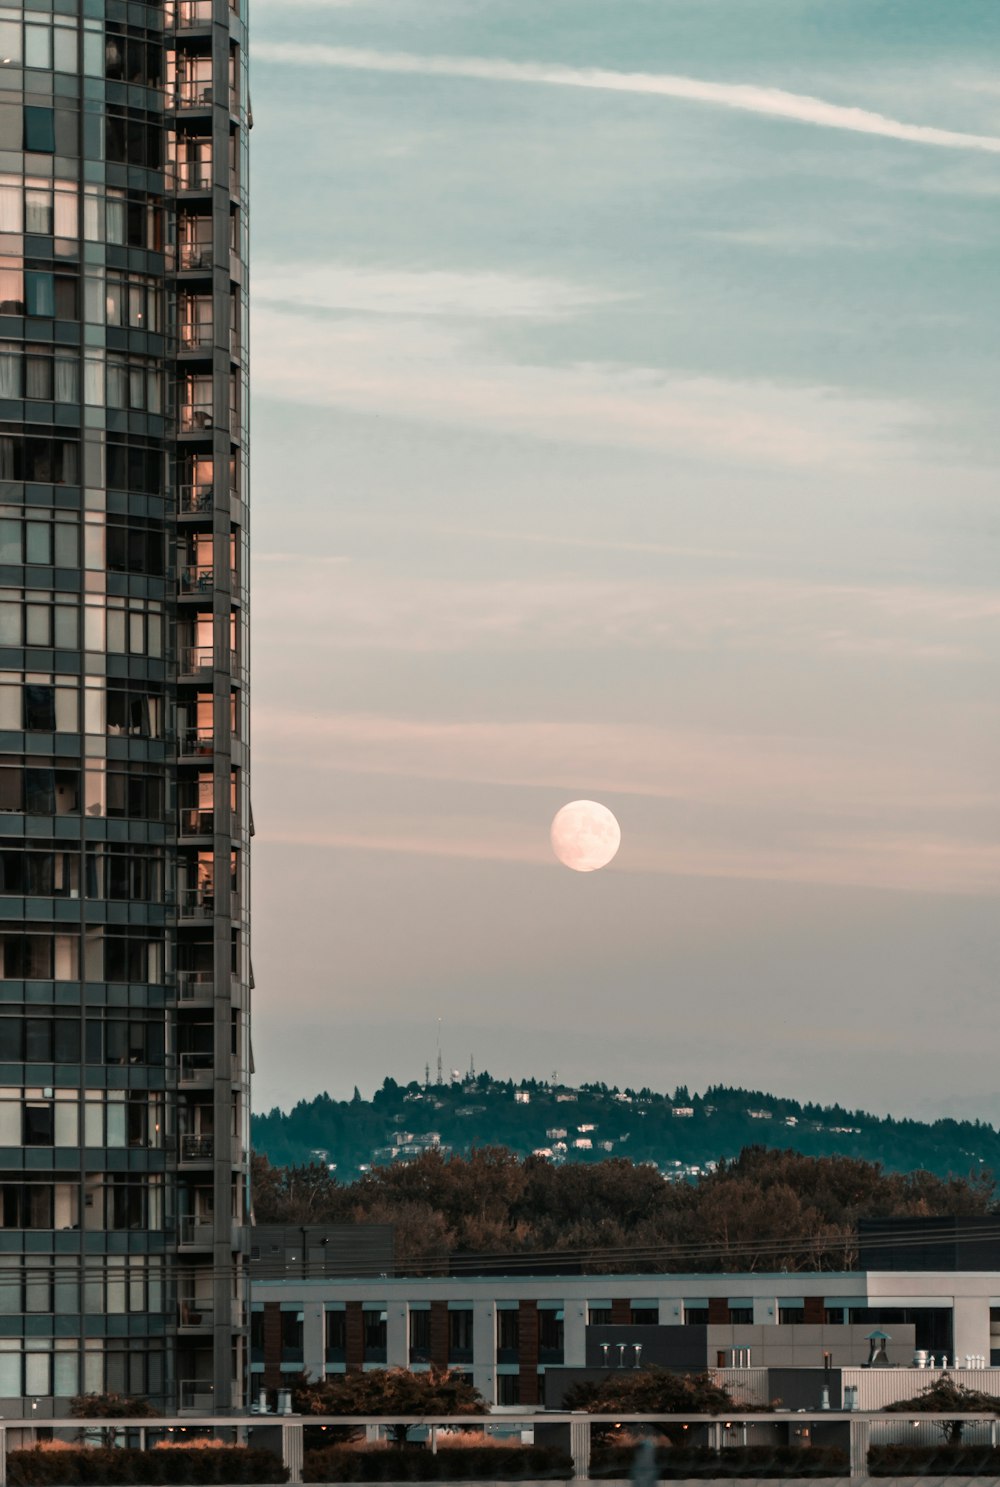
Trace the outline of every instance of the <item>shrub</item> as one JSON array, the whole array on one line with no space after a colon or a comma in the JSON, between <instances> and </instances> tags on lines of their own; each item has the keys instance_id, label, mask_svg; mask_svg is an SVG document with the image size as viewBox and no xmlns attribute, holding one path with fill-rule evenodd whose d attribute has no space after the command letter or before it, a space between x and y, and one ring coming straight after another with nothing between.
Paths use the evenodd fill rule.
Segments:
<instances>
[{"instance_id":1,"label":"shrub","mask_svg":"<svg viewBox=\"0 0 1000 1487\"><path fill-rule=\"evenodd\" d=\"M302 1480L309 1483L326 1482L512 1480L538 1479L566 1480L573 1476L572 1460L568 1453L551 1447L513 1445L497 1450L497 1443L461 1445L445 1445L435 1454L424 1448L393 1449L375 1448L362 1449L340 1446L305 1452Z\"/></svg>"},{"instance_id":2,"label":"shrub","mask_svg":"<svg viewBox=\"0 0 1000 1487\"><path fill-rule=\"evenodd\" d=\"M871 1475L880 1477L917 1476L983 1475L1000 1481L1000 1449L994 1449L987 1445L951 1445L943 1443L939 1445L886 1444L870 1446L868 1457L868 1470Z\"/></svg>"},{"instance_id":3,"label":"shrub","mask_svg":"<svg viewBox=\"0 0 1000 1487\"><path fill-rule=\"evenodd\" d=\"M223 1484L285 1483L289 1473L275 1454L269 1450L233 1446L220 1450L217 1443L194 1443L183 1450L136 1450L127 1448L77 1447L47 1451L38 1446L8 1453L8 1487L75 1487L90 1484L101 1487L145 1487L149 1484L163 1484L167 1487L219 1487Z\"/></svg>"},{"instance_id":4,"label":"shrub","mask_svg":"<svg viewBox=\"0 0 1000 1487\"><path fill-rule=\"evenodd\" d=\"M706 1447L658 1447L656 1453L657 1474L661 1479L766 1478L799 1478L846 1476L849 1464L847 1453L835 1447L813 1447L805 1449L785 1446L755 1445L726 1448L719 1452ZM591 1479L628 1478L634 1459L633 1448L613 1446L594 1451L591 1461Z\"/></svg>"}]
</instances>

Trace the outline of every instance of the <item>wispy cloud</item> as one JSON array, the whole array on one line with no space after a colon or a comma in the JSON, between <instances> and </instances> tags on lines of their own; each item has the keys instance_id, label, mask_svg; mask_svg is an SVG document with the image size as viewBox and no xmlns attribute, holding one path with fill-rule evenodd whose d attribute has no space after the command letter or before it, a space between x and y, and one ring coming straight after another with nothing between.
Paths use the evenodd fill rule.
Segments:
<instances>
[{"instance_id":1,"label":"wispy cloud","mask_svg":"<svg viewBox=\"0 0 1000 1487\"><path fill-rule=\"evenodd\" d=\"M314 264L254 264L254 303L369 314L482 319L506 318L555 319L584 309L613 302L623 296L589 286L556 279L487 271L475 272L405 269L330 261Z\"/></svg>"},{"instance_id":2,"label":"wispy cloud","mask_svg":"<svg viewBox=\"0 0 1000 1487\"><path fill-rule=\"evenodd\" d=\"M443 721L356 714L317 715L265 709L256 716L256 755L262 769L280 768L285 784L279 818L259 823L265 840L326 848L544 865L551 862L544 829L546 806L558 803L570 780L587 780L587 789L615 804L625 829L620 869L644 873L860 885L905 891L981 894L1000 885L1000 849L979 824L998 804L992 781L954 783L938 757L913 750L893 756L863 744L807 736L707 730L635 723ZM352 807L344 775L395 781L366 794L364 807ZM483 805L470 816L463 786L476 786ZM322 807L327 795L339 801L335 822ZM427 807L429 789L441 792L437 809Z\"/></svg>"},{"instance_id":3,"label":"wispy cloud","mask_svg":"<svg viewBox=\"0 0 1000 1487\"><path fill-rule=\"evenodd\" d=\"M325 653L379 651L407 655L588 650L591 654L654 650L661 654L687 654L846 657L874 660L988 660L996 651L1000 621L1000 596L987 590L935 589L916 586L842 585L742 576L610 578L569 571L533 579L401 574L360 562L341 568L336 585L325 585L306 560L290 556L285 570L269 568L257 592L258 657L263 663L272 644L283 653L292 634L302 637L300 648L316 645Z\"/></svg>"},{"instance_id":4,"label":"wispy cloud","mask_svg":"<svg viewBox=\"0 0 1000 1487\"><path fill-rule=\"evenodd\" d=\"M674 373L657 368L588 362L550 366L491 358L479 340L452 321L403 317L342 315L322 322L301 312L263 306L254 319L257 394L374 415L514 431L548 439L669 451L692 456L802 468L867 463L904 452L917 410L888 399L854 398L835 388L786 385Z\"/></svg>"},{"instance_id":5,"label":"wispy cloud","mask_svg":"<svg viewBox=\"0 0 1000 1487\"><path fill-rule=\"evenodd\" d=\"M371 72L447 77L610 91L695 102L823 128L834 129L932 147L1000 153L1000 138L903 122L866 109L835 104L815 97L743 83L718 82L666 74L624 73L604 69L517 62L500 59L413 54L282 41L264 42L258 44L254 52L259 59L297 66L321 66Z\"/></svg>"}]
</instances>

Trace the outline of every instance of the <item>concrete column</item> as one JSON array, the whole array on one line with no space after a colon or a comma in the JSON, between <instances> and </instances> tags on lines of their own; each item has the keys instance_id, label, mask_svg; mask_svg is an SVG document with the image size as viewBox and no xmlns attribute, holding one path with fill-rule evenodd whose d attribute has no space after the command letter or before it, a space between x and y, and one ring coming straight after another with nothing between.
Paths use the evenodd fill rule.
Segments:
<instances>
[{"instance_id":1,"label":"concrete column","mask_svg":"<svg viewBox=\"0 0 1000 1487\"><path fill-rule=\"evenodd\" d=\"M493 1301L474 1306L473 1325L473 1382L484 1398L491 1405L496 1403L496 1308Z\"/></svg>"},{"instance_id":2,"label":"concrete column","mask_svg":"<svg viewBox=\"0 0 1000 1487\"><path fill-rule=\"evenodd\" d=\"M303 1365L311 1381L322 1381L325 1377L325 1317L323 1303L319 1301L306 1301L303 1306Z\"/></svg>"},{"instance_id":3,"label":"concrete column","mask_svg":"<svg viewBox=\"0 0 1000 1487\"><path fill-rule=\"evenodd\" d=\"M564 1358L566 1366L583 1367L586 1363L586 1302L574 1300L566 1303L564 1310Z\"/></svg>"},{"instance_id":4,"label":"concrete column","mask_svg":"<svg viewBox=\"0 0 1000 1487\"><path fill-rule=\"evenodd\" d=\"M303 1453L303 1429L301 1424L283 1424L281 1428L282 1442L282 1460L289 1473L289 1483L302 1483Z\"/></svg>"},{"instance_id":5,"label":"concrete column","mask_svg":"<svg viewBox=\"0 0 1000 1487\"><path fill-rule=\"evenodd\" d=\"M409 1329L408 1308L405 1304L389 1301L387 1309L386 1337L387 1345L387 1366L409 1368Z\"/></svg>"},{"instance_id":6,"label":"concrete column","mask_svg":"<svg viewBox=\"0 0 1000 1487\"><path fill-rule=\"evenodd\" d=\"M989 1361L990 1353L990 1325L988 1296L982 1295L975 1297L955 1297L953 1311L953 1357L962 1359L967 1354L984 1354Z\"/></svg>"},{"instance_id":7,"label":"concrete column","mask_svg":"<svg viewBox=\"0 0 1000 1487\"><path fill-rule=\"evenodd\" d=\"M866 1419L853 1418L850 1422L850 1475L852 1479L863 1478L868 1475L868 1453L870 1441L870 1421Z\"/></svg>"},{"instance_id":8,"label":"concrete column","mask_svg":"<svg viewBox=\"0 0 1000 1487\"><path fill-rule=\"evenodd\" d=\"M777 1301L773 1296L767 1297L759 1297L755 1296L753 1302L753 1321L755 1326L776 1324L778 1319Z\"/></svg>"},{"instance_id":9,"label":"concrete column","mask_svg":"<svg viewBox=\"0 0 1000 1487\"><path fill-rule=\"evenodd\" d=\"M573 1461L575 1479L588 1479L590 1468L591 1440L591 1423L587 1418L570 1422L570 1449Z\"/></svg>"}]
</instances>

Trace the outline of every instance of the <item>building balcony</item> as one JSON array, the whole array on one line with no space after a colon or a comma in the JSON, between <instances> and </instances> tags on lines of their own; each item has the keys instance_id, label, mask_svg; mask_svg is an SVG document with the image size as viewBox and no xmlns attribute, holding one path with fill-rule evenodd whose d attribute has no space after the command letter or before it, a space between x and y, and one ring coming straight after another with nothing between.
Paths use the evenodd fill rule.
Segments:
<instances>
[{"instance_id":1,"label":"building balcony","mask_svg":"<svg viewBox=\"0 0 1000 1487\"><path fill-rule=\"evenodd\" d=\"M208 1380L183 1380L178 1382L178 1401L180 1414L211 1416L215 1411L214 1385Z\"/></svg>"},{"instance_id":2,"label":"building balcony","mask_svg":"<svg viewBox=\"0 0 1000 1487\"><path fill-rule=\"evenodd\" d=\"M214 498L214 486L209 482L180 486L178 496L178 511L180 515L196 515L211 514Z\"/></svg>"},{"instance_id":3,"label":"building balcony","mask_svg":"<svg viewBox=\"0 0 1000 1487\"><path fill-rule=\"evenodd\" d=\"M178 1220L178 1244L181 1249L190 1250L211 1248L215 1238L215 1228L212 1220L199 1216L185 1215Z\"/></svg>"},{"instance_id":4,"label":"building balcony","mask_svg":"<svg viewBox=\"0 0 1000 1487\"><path fill-rule=\"evenodd\" d=\"M192 564L181 569L179 576L179 591L182 596L210 595L215 590L215 567L211 564ZM233 591L238 590L238 576L235 569L230 569L230 585Z\"/></svg>"},{"instance_id":5,"label":"building balcony","mask_svg":"<svg viewBox=\"0 0 1000 1487\"><path fill-rule=\"evenodd\" d=\"M210 1331L214 1324L214 1315L211 1302L202 1303L198 1299L178 1302L178 1327L181 1332L199 1332Z\"/></svg>"},{"instance_id":6,"label":"building balcony","mask_svg":"<svg viewBox=\"0 0 1000 1487\"><path fill-rule=\"evenodd\" d=\"M211 1163L214 1155L214 1135L184 1134L179 1137L179 1160L184 1165Z\"/></svg>"},{"instance_id":7,"label":"building balcony","mask_svg":"<svg viewBox=\"0 0 1000 1487\"><path fill-rule=\"evenodd\" d=\"M183 729L178 736L178 751L180 756L188 756L194 758L203 758L214 753L214 738L212 734L201 729Z\"/></svg>"},{"instance_id":8,"label":"building balcony","mask_svg":"<svg viewBox=\"0 0 1000 1487\"><path fill-rule=\"evenodd\" d=\"M178 81L171 93L167 95L167 107L179 111L187 111L212 107L213 93L211 84L195 79Z\"/></svg>"},{"instance_id":9,"label":"building balcony","mask_svg":"<svg viewBox=\"0 0 1000 1487\"><path fill-rule=\"evenodd\" d=\"M178 976L178 1001L186 1005L209 1004L214 1000L214 974L210 971L179 971Z\"/></svg>"},{"instance_id":10,"label":"building balcony","mask_svg":"<svg viewBox=\"0 0 1000 1487\"><path fill-rule=\"evenodd\" d=\"M181 434L203 434L211 431L214 426L214 416L212 407L208 405L198 405L182 404L179 413L179 425Z\"/></svg>"},{"instance_id":11,"label":"building balcony","mask_svg":"<svg viewBox=\"0 0 1000 1487\"><path fill-rule=\"evenodd\" d=\"M192 675L212 668L214 659L214 648L210 645L182 647L178 657L179 673L187 675Z\"/></svg>"},{"instance_id":12,"label":"building balcony","mask_svg":"<svg viewBox=\"0 0 1000 1487\"><path fill-rule=\"evenodd\" d=\"M204 809L196 807L181 808L178 814L178 828L180 837L209 837L213 835L214 829L214 811L210 809Z\"/></svg>"},{"instance_id":13,"label":"building balcony","mask_svg":"<svg viewBox=\"0 0 1000 1487\"><path fill-rule=\"evenodd\" d=\"M178 327L177 333L178 339L178 348L180 352L195 352L210 353L213 346L214 337L211 323L182 322Z\"/></svg>"},{"instance_id":14,"label":"building balcony","mask_svg":"<svg viewBox=\"0 0 1000 1487\"><path fill-rule=\"evenodd\" d=\"M178 247L178 267L180 271L189 272L194 272L202 270L211 271L214 266L214 260L211 244L193 243L182 243Z\"/></svg>"},{"instance_id":15,"label":"building balcony","mask_svg":"<svg viewBox=\"0 0 1000 1487\"><path fill-rule=\"evenodd\" d=\"M183 892L179 895L178 908L178 916L182 921L189 920L204 921L213 917L215 910L215 896L211 890L196 889Z\"/></svg>"},{"instance_id":16,"label":"building balcony","mask_svg":"<svg viewBox=\"0 0 1000 1487\"><path fill-rule=\"evenodd\" d=\"M211 1087L214 1077L214 1054L208 1053L181 1052L178 1056L178 1078L181 1085L189 1087Z\"/></svg>"}]
</instances>

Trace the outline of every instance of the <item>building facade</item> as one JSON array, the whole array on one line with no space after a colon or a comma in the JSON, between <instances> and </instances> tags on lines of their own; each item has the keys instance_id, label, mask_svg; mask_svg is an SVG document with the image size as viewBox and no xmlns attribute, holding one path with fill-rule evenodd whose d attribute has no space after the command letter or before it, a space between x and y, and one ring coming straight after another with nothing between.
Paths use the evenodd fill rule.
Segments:
<instances>
[{"instance_id":1,"label":"building facade","mask_svg":"<svg viewBox=\"0 0 1000 1487\"><path fill-rule=\"evenodd\" d=\"M249 1107L247 468L247 73L245 0L45 0L30 7L0 5L0 1129L0 1415L58 1412L79 1391L145 1393L161 1408L224 1409L243 1404L246 1373L245 1233Z\"/></svg>"},{"instance_id":2,"label":"building facade","mask_svg":"<svg viewBox=\"0 0 1000 1487\"><path fill-rule=\"evenodd\" d=\"M828 1359L837 1370L866 1365L871 1330L883 1327L891 1336L890 1361L909 1375L916 1350L957 1367L975 1359L980 1373L1000 1364L1000 1272L851 1272L794 1274L399 1277L361 1279L260 1275L252 1266L251 1367L255 1387L278 1388L285 1376L305 1368L314 1379L351 1368L448 1366L466 1372L491 1404L523 1407L550 1403L545 1377L550 1370L600 1368L608 1344L608 1366L619 1365L618 1345L624 1345L623 1363L632 1368L644 1358L688 1369L715 1367L753 1372L772 1368L816 1370Z\"/></svg>"}]
</instances>

